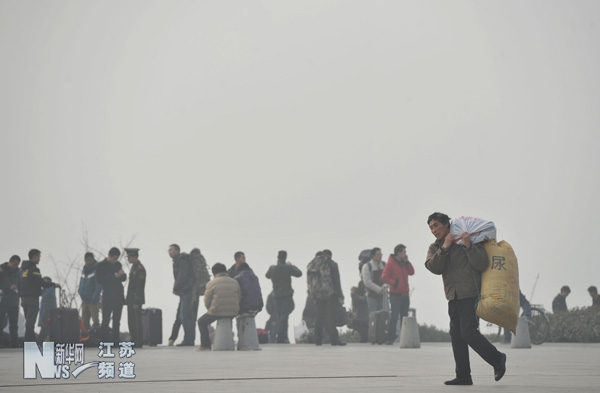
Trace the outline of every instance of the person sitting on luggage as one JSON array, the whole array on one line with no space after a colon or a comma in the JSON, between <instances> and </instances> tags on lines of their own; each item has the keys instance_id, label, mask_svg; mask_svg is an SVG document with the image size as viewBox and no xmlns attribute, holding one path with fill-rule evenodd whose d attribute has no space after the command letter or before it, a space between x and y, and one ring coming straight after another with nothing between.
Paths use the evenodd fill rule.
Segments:
<instances>
[{"instance_id":1,"label":"person sitting on luggage","mask_svg":"<svg viewBox=\"0 0 600 393\"><path fill-rule=\"evenodd\" d=\"M368 325L369 317L365 289L363 282L361 280L356 287L352 287L351 289L352 309L355 316L353 327L359 334L361 343L364 343L368 341Z\"/></svg>"},{"instance_id":2,"label":"person sitting on luggage","mask_svg":"<svg viewBox=\"0 0 600 393\"><path fill-rule=\"evenodd\" d=\"M241 291L238 281L228 276L226 265L217 262L212 268L212 272L214 277L207 285L204 297L205 306L208 311L203 316L198 319L198 325L201 335L201 345L195 350L211 350L211 345L208 326L212 323L220 318L232 318L238 315L240 309Z\"/></svg>"},{"instance_id":3,"label":"person sitting on luggage","mask_svg":"<svg viewBox=\"0 0 600 393\"><path fill-rule=\"evenodd\" d=\"M371 261L365 263L362 269L362 280L367 290L367 301L369 314L375 311L384 310L384 301L388 302L383 295L385 293L384 284L382 280L382 274L386 264L382 260L382 254L381 249L376 247L371 250Z\"/></svg>"},{"instance_id":4,"label":"person sitting on luggage","mask_svg":"<svg viewBox=\"0 0 600 393\"><path fill-rule=\"evenodd\" d=\"M24 312L25 320L25 331L24 342L35 342L36 338L34 329L39 310L39 298L41 295L42 288L50 288L48 287L62 288L59 284L52 283L52 281L48 282L43 280L40 270L37 266L40 262L41 256L41 250L33 249L28 252L29 260L22 262L19 274L19 292L21 299L21 304Z\"/></svg>"}]
</instances>

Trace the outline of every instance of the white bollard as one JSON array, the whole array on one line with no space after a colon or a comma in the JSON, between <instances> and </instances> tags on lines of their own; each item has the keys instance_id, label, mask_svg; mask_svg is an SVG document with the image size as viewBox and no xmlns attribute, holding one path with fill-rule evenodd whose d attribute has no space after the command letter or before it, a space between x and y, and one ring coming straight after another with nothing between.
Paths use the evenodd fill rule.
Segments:
<instances>
[{"instance_id":1,"label":"white bollard","mask_svg":"<svg viewBox=\"0 0 600 393\"><path fill-rule=\"evenodd\" d=\"M415 317L404 317L402 320L402 329L400 335L400 348L420 348L420 337L418 325Z\"/></svg>"},{"instance_id":2,"label":"white bollard","mask_svg":"<svg viewBox=\"0 0 600 393\"><path fill-rule=\"evenodd\" d=\"M258 335L255 323L255 318L252 316L240 316L238 319L239 326L238 335L238 350L259 350L261 349L259 344Z\"/></svg>"},{"instance_id":3,"label":"white bollard","mask_svg":"<svg viewBox=\"0 0 600 393\"><path fill-rule=\"evenodd\" d=\"M212 351L224 351L235 350L232 327L232 318L225 317L223 318L219 318L217 321L213 347Z\"/></svg>"},{"instance_id":4,"label":"white bollard","mask_svg":"<svg viewBox=\"0 0 600 393\"><path fill-rule=\"evenodd\" d=\"M526 316L519 317L516 332L516 334L512 335L511 344L511 348L531 348L531 342L530 338L528 320Z\"/></svg>"}]
</instances>

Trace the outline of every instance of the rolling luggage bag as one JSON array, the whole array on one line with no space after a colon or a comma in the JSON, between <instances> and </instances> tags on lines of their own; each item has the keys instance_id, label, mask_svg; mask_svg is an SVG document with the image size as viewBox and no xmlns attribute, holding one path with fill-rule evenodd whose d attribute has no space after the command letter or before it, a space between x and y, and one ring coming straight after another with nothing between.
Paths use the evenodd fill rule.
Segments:
<instances>
[{"instance_id":1,"label":"rolling luggage bag","mask_svg":"<svg viewBox=\"0 0 600 393\"><path fill-rule=\"evenodd\" d=\"M142 309L142 321L143 341L144 345L155 346L162 343L162 313L161 309L153 308Z\"/></svg>"},{"instance_id":2,"label":"rolling luggage bag","mask_svg":"<svg viewBox=\"0 0 600 393\"><path fill-rule=\"evenodd\" d=\"M61 307L50 310L50 318L51 322L50 329L50 341L57 343L80 343L80 332L79 315L77 309L62 307L62 290L59 290L59 303Z\"/></svg>"},{"instance_id":3,"label":"rolling luggage bag","mask_svg":"<svg viewBox=\"0 0 600 393\"><path fill-rule=\"evenodd\" d=\"M374 344L382 344L386 341L388 332L388 323L389 313L386 311L375 311L370 314L369 318L368 337L368 341Z\"/></svg>"}]
</instances>

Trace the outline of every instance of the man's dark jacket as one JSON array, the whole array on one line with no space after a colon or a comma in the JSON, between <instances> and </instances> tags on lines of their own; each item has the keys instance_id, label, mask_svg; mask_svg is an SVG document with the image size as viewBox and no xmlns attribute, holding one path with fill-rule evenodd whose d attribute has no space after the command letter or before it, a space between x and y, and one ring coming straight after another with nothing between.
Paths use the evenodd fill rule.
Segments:
<instances>
[{"instance_id":1,"label":"man's dark jacket","mask_svg":"<svg viewBox=\"0 0 600 393\"><path fill-rule=\"evenodd\" d=\"M292 296L294 292L291 285L291 277L302 277L302 272L295 266L287 264L285 260L278 260L276 265L272 265L266 273L266 278L271 279L273 283L273 293L275 298Z\"/></svg>"},{"instance_id":2,"label":"man's dark jacket","mask_svg":"<svg viewBox=\"0 0 600 393\"><path fill-rule=\"evenodd\" d=\"M96 277L97 281L102 287L102 303L108 305L122 306L124 303L124 289L122 284L127 278L125 274L116 279L115 274L123 268L120 262L110 263L106 259L98 264L96 271Z\"/></svg>"},{"instance_id":3,"label":"man's dark jacket","mask_svg":"<svg viewBox=\"0 0 600 393\"><path fill-rule=\"evenodd\" d=\"M36 263L29 261L23 261L19 273L19 291L20 297L37 297L41 296L42 288L54 286L54 283L44 281Z\"/></svg>"}]
</instances>

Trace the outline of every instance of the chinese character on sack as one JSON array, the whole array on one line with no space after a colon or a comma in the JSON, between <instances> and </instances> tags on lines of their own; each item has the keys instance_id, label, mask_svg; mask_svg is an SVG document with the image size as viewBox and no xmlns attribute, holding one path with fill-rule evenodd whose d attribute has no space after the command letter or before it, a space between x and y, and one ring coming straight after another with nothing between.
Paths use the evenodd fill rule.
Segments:
<instances>
[{"instance_id":1,"label":"chinese character on sack","mask_svg":"<svg viewBox=\"0 0 600 393\"><path fill-rule=\"evenodd\" d=\"M103 358L114 358L115 356L116 355L112 353L112 348L115 344L111 342L100 342L99 346L99 350L98 357Z\"/></svg>"},{"instance_id":2,"label":"chinese character on sack","mask_svg":"<svg viewBox=\"0 0 600 393\"><path fill-rule=\"evenodd\" d=\"M125 357L128 358L132 357L136 352L133 348L134 344L134 342L122 342L118 344L120 345L119 356L121 358Z\"/></svg>"},{"instance_id":3,"label":"chinese character on sack","mask_svg":"<svg viewBox=\"0 0 600 393\"><path fill-rule=\"evenodd\" d=\"M491 269L494 270L506 270L505 263L505 258L500 256L493 256L492 259L492 265Z\"/></svg>"},{"instance_id":4,"label":"chinese character on sack","mask_svg":"<svg viewBox=\"0 0 600 393\"><path fill-rule=\"evenodd\" d=\"M83 364L84 362L84 344L82 343L79 343L75 344L75 357L74 364Z\"/></svg>"},{"instance_id":5,"label":"chinese character on sack","mask_svg":"<svg viewBox=\"0 0 600 393\"><path fill-rule=\"evenodd\" d=\"M100 379L104 378L107 379L111 378L115 379L115 367L114 362L100 362L98 366L98 378Z\"/></svg>"},{"instance_id":6,"label":"chinese character on sack","mask_svg":"<svg viewBox=\"0 0 600 393\"><path fill-rule=\"evenodd\" d=\"M70 364L74 362L75 358L74 352L75 350L75 344L73 343L68 343L66 344L65 345L65 363L70 365Z\"/></svg>"},{"instance_id":7,"label":"chinese character on sack","mask_svg":"<svg viewBox=\"0 0 600 393\"><path fill-rule=\"evenodd\" d=\"M124 363L119 363L119 369L120 375L119 373L119 378L131 379L135 379L134 368L134 363L132 362L126 362Z\"/></svg>"},{"instance_id":8,"label":"chinese character on sack","mask_svg":"<svg viewBox=\"0 0 600 393\"><path fill-rule=\"evenodd\" d=\"M65 363L65 344L63 343L58 343L56 344L55 345L55 365L64 365Z\"/></svg>"}]
</instances>

